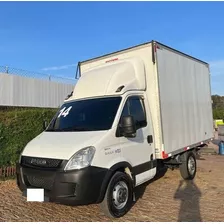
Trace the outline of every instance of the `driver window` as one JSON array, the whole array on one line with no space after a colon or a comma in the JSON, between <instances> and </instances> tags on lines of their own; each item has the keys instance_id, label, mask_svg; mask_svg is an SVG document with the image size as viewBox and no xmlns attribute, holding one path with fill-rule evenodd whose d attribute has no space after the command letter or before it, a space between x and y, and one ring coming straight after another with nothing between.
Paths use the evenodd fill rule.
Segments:
<instances>
[{"instance_id":1,"label":"driver window","mask_svg":"<svg viewBox=\"0 0 224 224\"><path fill-rule=\"evenodd\" d=\"M143 99L142 99L138 96L132 96L128 98L126 102L122 112L121 117L130 115L133 116L136 124L136 128L138 129L146 126L147 124L145 110Z\"/></svg>"}]
</instances>

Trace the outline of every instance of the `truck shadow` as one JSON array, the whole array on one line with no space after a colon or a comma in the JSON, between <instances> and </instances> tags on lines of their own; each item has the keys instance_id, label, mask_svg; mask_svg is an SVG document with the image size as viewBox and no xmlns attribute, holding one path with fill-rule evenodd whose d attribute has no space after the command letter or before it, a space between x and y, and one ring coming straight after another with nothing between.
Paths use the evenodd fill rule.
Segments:
<instances>
[{"instance_id":1,"label":"truck shadow","mask_svg":"<svg viewBox=\"0 0 224 224\"><path fill-rule=\"evenodd\" d=\"M196 222L200 222L202 221L200 211L200 199L201 195L202 195L200 190L194 182L193 180L185 181L186 180L181 180L174 196L174 199L179 200L180 200L180 206L178 218L177 222L190 222L188 221Z\"/></svg>"},{"instance_id":2,"label":"truck shadow","mask_svg":"<svg viewBox=\"0 0 224 224\"><path fill-rule=\"evenodd\" d=\"M202 220L200 212L200 202L201 192L193 180L185 181L187 180L180 180L179 186L178 187L174 195L174 199L176 200L180 200L180 207L178 217L178 222L187 222L191 221L196 222L201 222ZM167 170L167 168L163 168L153 179L135 188L135 201L132 206L141 198L143 197L146 187L151 183L161 178L166 174Z\"/></svg>"}]
</instances>

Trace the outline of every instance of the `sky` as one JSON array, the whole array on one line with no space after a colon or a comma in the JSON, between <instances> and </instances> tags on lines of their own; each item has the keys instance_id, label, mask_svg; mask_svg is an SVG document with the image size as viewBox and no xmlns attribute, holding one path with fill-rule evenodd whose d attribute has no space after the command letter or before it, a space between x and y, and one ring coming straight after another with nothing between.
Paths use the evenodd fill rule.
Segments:
<instances>
[{"instance_id":1,"label":"sky","mask_svg":"<svg viewBox=\"0 0 224 224\"><path fill-rule=\"evenodd\" d=\"M53 75L73 78L75 74L77 62L119 50L149 41L155 40L205 61L210 64L211 74L211 78L212 94L224 95L224 87L223 89L224 78L224 2L0 2L0 65Z\"/></svg>"}]
</instances>

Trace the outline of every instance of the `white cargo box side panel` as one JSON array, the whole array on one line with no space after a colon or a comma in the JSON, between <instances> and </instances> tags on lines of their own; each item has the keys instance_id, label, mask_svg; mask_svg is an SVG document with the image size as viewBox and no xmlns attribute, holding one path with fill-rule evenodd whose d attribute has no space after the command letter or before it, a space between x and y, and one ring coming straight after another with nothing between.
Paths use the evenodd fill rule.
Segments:
<instances>
[{"instance_id":1,"label":"white cargo box side panel","mask_svg":"<svg viewBox=\"0 0 224 224\"><path fill-rule=\"evenodd\" d=\"M165 153L169 154L177 150L182 149L191 145L196 144L213 137L213 126L212 111L209 68L207 64L196 60L161 46L156 50L159 82L160 102L161 108L163 140L164 144Z\"/></svg>"},{"instance_id":2,"label":"white cargo box side panel","mask_svg":"<svg viewBox=\"0 0 224 224\"><path fill-rule=\"evenodd\" d=\"M147 88L148 102L150 106L152 122L153 125L154 141L156 152L160 153L162 145L161 129L160 114L159 102L158 83L158 78L156 74L156 67L153 63L152 56L152 43L147 43L149 44L140 45L133 48L128 49L118 52L113 53L109 55L104 56L81 63L80 68L82 73L83 73L91 69L96 68L106 63L110 64L114 63L118 60L136 57L140 58L144 62L146 75L146 84ZM97 81L97 74L95 78Z\"/></svg>"}]
</instances>

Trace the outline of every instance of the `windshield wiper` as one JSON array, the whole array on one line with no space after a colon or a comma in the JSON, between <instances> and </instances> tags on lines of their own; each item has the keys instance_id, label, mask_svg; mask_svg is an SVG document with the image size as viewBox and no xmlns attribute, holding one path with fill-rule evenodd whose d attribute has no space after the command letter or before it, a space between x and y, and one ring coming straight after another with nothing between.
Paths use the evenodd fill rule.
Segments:
<instances>
[{"instance_id":1,"label":"windshield wiper","mask_svg":"<svg viewBox=\"0 0 224 224\"><path fill-rule=\"evenodd\" d=\"M83 127L68 127L70 128L55 129L49 129L45 131L60 132L66 131L64 132L68 131L67 132L71 131L69 132L76 131L93 131L94 129L87 128Z\"/></svg>"},{"instance_id":2,"label":"windshield wiper","mask_svg":"<svg viewBox=\"0 0 224 224\"><path fill-rule=\"evenodd\" d=\"M83 127L73 127L68 129L70 130L68 131L91 131L91 129ZM65 130L66 130L66 129L65 128Z\"/></svg>"}]
</instances>

